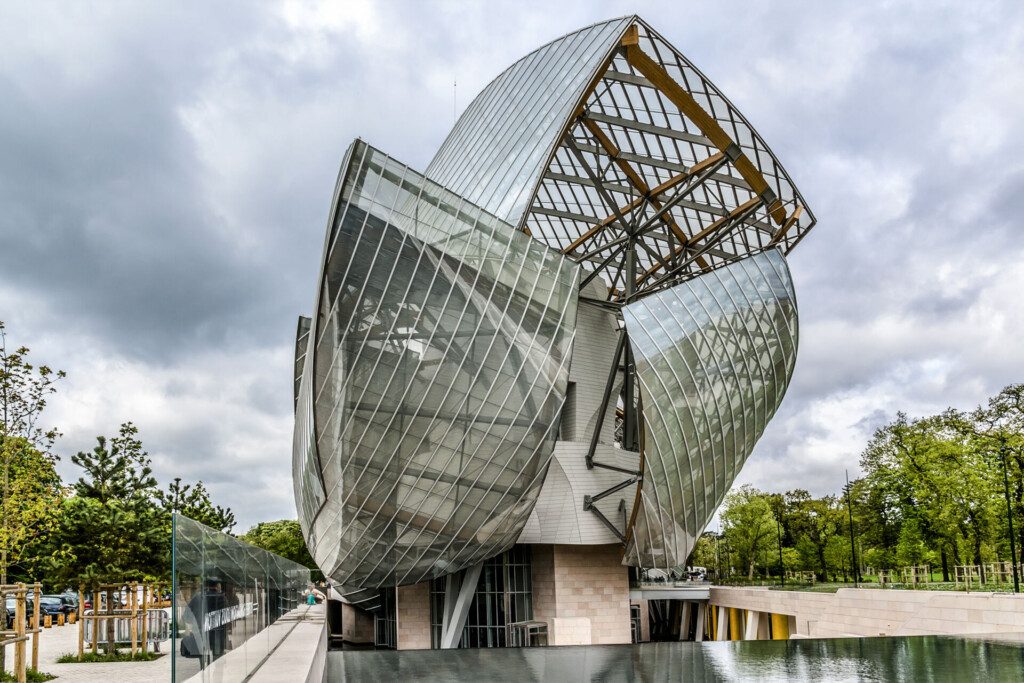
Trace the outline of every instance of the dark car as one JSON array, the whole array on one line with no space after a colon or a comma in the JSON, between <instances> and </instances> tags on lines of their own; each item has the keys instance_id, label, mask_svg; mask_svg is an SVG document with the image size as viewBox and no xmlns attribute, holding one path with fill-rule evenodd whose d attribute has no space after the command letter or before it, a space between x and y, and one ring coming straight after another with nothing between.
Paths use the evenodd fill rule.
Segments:
<instances>
[{"instance_id":1,"label":"dark car","mask_svg":"<svg viewBox=\"0 0 1024 683\"><path fill-rule=\"evenodd\" d=\"M6 628L13 628L14 626L16 611L16 598L9 595L6 599ZM31 624L33 609L33 597L27 597L26 600L25 614L26 624Z\"/></svg>"},{"instance_id":2,"label":"dark car","mask_svg":"<svg viewBox=\"0 0 1024 683\"><path fill-rule=\"evenodd\" d=\"M41 596L40 601L39 613L41 619L47 615L51 616L55 621L58 615L65 613L64 604L59 596Z\"/></svg>"},{"instance_id":3,"label":"dark car","mask_svg":"<svg viewBox=\"0 0 1024 683\"><path fill-rule=\"evenodd\" d=\"M78 601L77 596L62 594L61 595L55 596L61 600L64 608L64 613L67 615L78 611Z\"/></svg>"}]
</instances>

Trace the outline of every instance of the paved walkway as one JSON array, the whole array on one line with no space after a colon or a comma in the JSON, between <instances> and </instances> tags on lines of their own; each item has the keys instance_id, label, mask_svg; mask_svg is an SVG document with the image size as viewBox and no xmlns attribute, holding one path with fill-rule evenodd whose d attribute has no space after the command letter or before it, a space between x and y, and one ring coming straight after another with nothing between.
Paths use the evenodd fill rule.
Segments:
<instances>
[{"instance_id":1,"label":"paved walkway","mask_svg":"<svg viewBox=\"0 0 1024 683\"><path fill-rule=\"evenodd\" d=\"M62 655L77 652L78 624L44 629L40 635L39 646L39 669L58 677L57 681L81 683L134 683L138 681L170 681L171 659L169 653L170 641L164 641L159 648L165 655L150 662L88 663L59 664L55 661ZM13 648L8 648L8 662L13 659ZM31 663L31 641L26 652Z\"/></svg>"}]
</instances>

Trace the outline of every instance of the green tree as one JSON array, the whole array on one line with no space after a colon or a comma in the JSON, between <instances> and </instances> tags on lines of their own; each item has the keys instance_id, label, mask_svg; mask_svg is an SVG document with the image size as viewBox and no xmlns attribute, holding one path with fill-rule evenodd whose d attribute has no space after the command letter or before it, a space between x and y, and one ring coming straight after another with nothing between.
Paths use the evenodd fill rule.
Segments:
<instances>
[{"instance_id":1,"label":"green tree","mask_svg":"<svg viewBox=\"0 0 1024 683\"><path fill-rule=\"evenodd\" d=\"M12 349L8 348L5 324L0 320L0 447L4 457L0 465L0 496L2 500L2 513L0 527L0 585L8 582L8 567L11 561L11 554L17 550L8 544L23 535L15 529L19 521L15 512L21 503L13 496L20 483L12 476L12 468L17 461L16 454L25 454L24 445L5 446L9 439L21 439L36 452L53 459L50 450L59 433L56 429L44 429L38 422L47 404L48 397L56 391L56 382L65 377L64 371L55 371L46 365L35 366L28 361L29 349L23 346Z\"/></svg>"},{"instance_id":2,"label":"green tree","mask_svg":"<svg viewBox=\"0 0 1024 683\"><path fill-rule=\"evenodd\" d=\"M36 448L25 437L9 437L0 441L0 456L6 476L6 494L0 501L0 546L5 550L2 582L6 582L8 568L21 568L22 579L34 579L38 577L38 570L41 559L39 552L33 552L56 527L57 513L63 494L61 482L52 460Z\"/></svg>"},{"instance_id":3,"label":"green tree","mask_svg":"<svg viewBox=\"0 0 1024 683\"><path fill-rule=\"evenodd\" d=\"M236 524L234 514L230 508L222 507L213 503L202 481L198 481L195 485L183 484L181 478L177 477L170 484L166 492L158 492L158 497L162 507L168 514L179 513L205 525L229 534Z\"/></svg>"},{"instance_id":4,"label":"green tree","mask_svg":"<svg viewBox=\"0 0 1024 683\"><path fill-rule=\"evenodd\" d=\"M165 577L169 569L169 527L167 515L156 503L157 483L152 474L149 458L137 436L138 429L130 422L121 426L118 436L111 439L97 436L97 445L90 453L80 452L71 460L84 469L84 474L73 486L74 495L63 501L54 538L50 580L59 587L83 583L93 588L98 584Z\"/></svg>"},{"instance_id":5,"label":"green tree","mask_svg":"<svg viewBox=\"0 0 1024 683\"><path fill-rule=\"evenodd\" d=\"M310 554L303 537L299 521L286 519L269 522L263 522L248 530L240 539L244 541L307 567L311 569L314 580L319 580L323 578L322 574Z\"/></svg>"},{"instance_id":6,"label":"green tree","mask_svg":"<svg viewBox=\"0 0 1024 683\"><path fill-rule=\"evenodd\" d=\"M742 566L748 567L748 581L753 579L755 567L766 551L776 548L776 522L772 512L768 496L748 484L731 492L726 496L721 515L723 533Z\"/></svg>"},{"instance_id":7,"label":"green tree","mask_svg":"<svg viewBox=\"0 0 1024 683\"><path fill-rule=\"evenodd\" d=\"M842 532L842 512L834 495L815 499L805 490L798 489L787 492L785 496L788 518L795 549L799 552L805 569L815 571L823 582L828 579L830 563L826 551L832 538Z\"/></svg>"}]
</instances>

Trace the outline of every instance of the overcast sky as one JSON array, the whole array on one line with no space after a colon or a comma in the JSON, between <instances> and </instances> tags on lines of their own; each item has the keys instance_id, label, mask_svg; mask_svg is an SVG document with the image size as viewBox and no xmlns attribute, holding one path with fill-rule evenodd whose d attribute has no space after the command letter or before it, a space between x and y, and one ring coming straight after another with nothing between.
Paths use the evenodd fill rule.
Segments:
<instances>
[{"instance_id":1,"label":"overcast sky","mask_svg":"<svg viewBox=\"0 0 1024 683\"><path fill-rule=\"evenodd\" d=\"M292 357L296 316L310 313L331 196L343 151L356 136L423 170L453 123L453 80L458 111L499 71L540 44L589 23L637 11L692 60L735 102L782 160L819 219L790 260L801 310L801 345L792 387L738 481L778 491L799 486L818 494L837 491L873 430L901 409L918 416L952 405L970 408L1008 383L1024 381L1024 252L1020 217L1024 200L1024 3L909 3L593 2L577 2L447 3L34 3L0 3L0 314L14 343L30 345L34 358L69 372L45 419L65 432L58 446L65 478L78 477L69 456L133 419L164 483L175 476L206 481L218 502L235 508L242 530L257 521L295 516L290 476Z\"/></svg>"}]
</instances>

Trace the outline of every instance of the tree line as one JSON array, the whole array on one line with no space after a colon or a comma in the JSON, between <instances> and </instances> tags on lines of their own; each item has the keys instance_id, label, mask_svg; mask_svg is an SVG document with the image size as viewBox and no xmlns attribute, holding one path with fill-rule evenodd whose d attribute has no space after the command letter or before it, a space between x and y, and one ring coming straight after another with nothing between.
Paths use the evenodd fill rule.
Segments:
<instances>
[{"instance_id":1,"label":"tree line","mask_svg":"<svg viewBox=\"0 0 1024 683\"><path fill-rule=\"evenodd\" d=\"M30 350L24 346L9 347L4 323L0 321L0 570L0 583L41 581L48 590L132 581L168 581L171 569L171 516L177 512L228 534L237 525L232 509L215 504L203 482L185 483L178 477L162 488L153 475L151 460L141 441L138 428L130 421L123 422L115 436L98 436L94 448L71 455L71 461L81 469L81 476L72 483L65 483L57 473L59 430L41 427L45 408L66 374L47 365L37 365L30 361ZM313 568L296 520L282 520L259 524L240 538Z\"/></svg>"},{"instance_id":2,"label":"tree line","mask_svg":"<svg viewBox=\"0 0 1024 683\"><path fill-rule=\"evenodd\" d=\"M970 412L951 408L937 415L912 420L902 412L875 432L860 456L862 475L834 494L817 497L802 489L772 493L744 485L728 494L720 511L721 533L705 532L697 543L690 563L715 569L722 578L778 577L781 572L813 572L819 581L849 580L871 568L876 571L928 564L950 582L956 566L975 565L984 573L986 564L1014 559L1021 563L1024 550L1024 384L1010 385Z\"/></svg>"}]
</instances>

